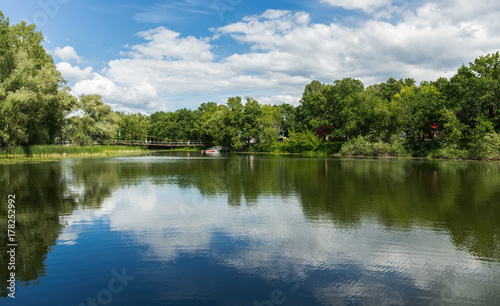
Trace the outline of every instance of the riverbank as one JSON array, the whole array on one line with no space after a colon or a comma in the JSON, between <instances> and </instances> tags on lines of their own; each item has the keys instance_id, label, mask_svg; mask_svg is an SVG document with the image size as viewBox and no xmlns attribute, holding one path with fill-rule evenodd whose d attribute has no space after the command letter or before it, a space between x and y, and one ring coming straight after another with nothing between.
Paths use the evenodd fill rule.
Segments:
<instances>
[{"instance_id":1,"label":"riverbank","mask_svg":"<svg viewBox=\"0 0 500 306\"><path fill-rule=\"evenodd\" d=\"M231 152L238 154L291 155L316 158L369 158L384 159L401 158L459 160L500 161L500 152L481 157L470 155L466 150L453 150L439 148L431 143L422 143L417 150L409 150L400 140L391 143L375 142L369 142L362 138L347 142L318 142L314 145L299 144L292 147L287 144L280 143L271 147L263 147L257 146L251 147L246 150ZM184 147L154 150L145 146L140 147L136 146L70 146L48 145L37 145L26 147L14 147L4 152L0 150L0 163L7 163L49 161L68 158L110 157L126 155L147 154L155 151L200 152L200 147Z\"/></svg>"},{"instance_id":2,"label":"riverbank","mask_svg":"<svg viewBox=\"0 0 500 306\"><path fill-rule=\"evenodd\" d=\"M342 157L365 158L405 158L459 160L472 160L495 161L500 160L500 137L497 135L483 137L485 139L474 139L457 143L447 143L440 140L410 141L407 139L393 137L390 142L378 141L373 141L361 136L346 142L325 142L321 141L316 138L306 139L292 140L282 143L276 143L272 145L260 144L243 150L238 153L275 154L297 154L310 157Z\"/></svg>"},{"instance_id":3,"label":"riverbank","mask_svg":"<svg viewBox=\"0 0 500 306\"><path fill-rule=\"evenodd\" d=\"M34 145L36 146L16 147L9 148L7 151L0 151L0 162L23 161L29 161L34 159L39 160L48 160L64 158L83 157L98 157L113 156L125 154L135 154L143 152L147 152L146 148L142 147L114 146L70 146L48 145Z\"/></svg>"}]
</instances>

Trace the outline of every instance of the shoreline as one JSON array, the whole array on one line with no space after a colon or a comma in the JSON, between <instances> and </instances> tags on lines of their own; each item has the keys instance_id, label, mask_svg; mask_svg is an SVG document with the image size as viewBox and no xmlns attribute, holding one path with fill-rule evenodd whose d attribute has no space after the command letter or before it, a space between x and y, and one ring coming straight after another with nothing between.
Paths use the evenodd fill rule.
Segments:
<instances>
[{"instance_id":1,"label":"shoreline","mask_svg":"<svg viewBox=\"0 0 500 306\"><path fill-rule=\"evenodd\" d=\"M483 159L475 158L450 158L427 156L402 156L380 155L342 155L338 153L331 154L323 153L319 151L301 152L294 153L284 152L254 152L246 151L244 152L230 152L233 154L245 154L268 155L291 155L314 158L318 157L323 158L332 158L355 159L403 159L426 160L432 160L455 161L460 161L493 162L500 162L500 158L481 158Z\"/></svg>"},{"instance_id":2,"label":"shoreline","mask_svg":"<svg viewBox=\"0 0 500 306\"><path fill-rule=\"evenodd\" d=\"M4 164L55 161L64 159L79 158L101 158L122 156L141 155L156 152L199 152L198 148L151 150L143 147L109 146L45 146L36 146L35 153L28 151L28 153L19 153L19 150L27 150L20 147L13 149L18 152L10 153L0 153L0 164ZM398 159L415 160L435 160L448 161L471 162L492 162L496 163L500 162L500 158L448 158L429 156L402 156L380 155L342 155L339 153L332 154L320 151L288 152L272 152L242 151L240 152L229 152L230 154L257 155L292 156L310 158L328 158L337 159L341 158L348 159L367 159L394 160ZM53 151L55 147L61 152L47 152Z\"/></svg>"},{"instance_id":3,"label":"shoreline","mask_svg":"<svg viewBox=\"0 0 500 306\"><path fill-rule=\"evenodd\" d=\"M78 158L89 158L112 157L124 155L143 154L151 152L141 147L131 148L130 147L116 146L111 147L107 146L50 146L40 145L42 146L22 147L11 148L7 153L1 152L0 155L0 164L5 164L31 162L35 162L54 161L63 159Z\"/></svg>"}]
</instances>

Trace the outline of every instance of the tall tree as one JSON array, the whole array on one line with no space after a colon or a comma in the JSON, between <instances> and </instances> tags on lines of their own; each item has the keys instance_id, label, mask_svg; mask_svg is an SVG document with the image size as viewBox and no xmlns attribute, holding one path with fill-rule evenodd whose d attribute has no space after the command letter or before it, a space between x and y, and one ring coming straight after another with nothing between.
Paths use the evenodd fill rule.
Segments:
<instances>
[{"instance_id":1,"label":"tall tree","mask_svg":"<svg viewBox=\"0 0 500 306\"><path fill-rule=\"evenodd\" d=\"M327 125L326 115L328 111L328 103L327 98L325 95L329 90L331 86L327 85L315 80L306 86L297 111L297 119L300 127L311 131L316 129L322 125Z\"/></svg>"},{"instance_id":2,"label":"tall tree","mask_svg":"<svg viewBox=\"0 0 500 306\"><path fill-rule=\"evenodd\" d=\"M327 120L327 124L332 132L332 136L336 136L348 138L352 137L356 132L355 122L358 120L356 114L352 112L352 108L357 108L356 101L358 101L357 96L364 91L364 84L359 80L348 78L343 78L345 79L335 81L334 83L325 94L328 106L323 116Z\"/></svg>"},{"instance_id":3,"label":"tall tree","mask_svg":"<svg viewBox=\"0 0 500 306\"><path fill-rule=\"evenodd\" d=\"M42 33L36 29L34 24L28 25L24 21L17 25L10 26L9 21L0 11L0 128L0 147L4 149L14 145L53 143L60 138L65 116L73 110L77 101L70 95L68 90L61 89L65 82L56 68L50 55L46 53L42 45L44 39Z\"/></svg>"},{"instance_id":4,"label":"tall tree","mask_svg":"<svg viewBox=\"0 0 500 306\"><path fill-rule=\"evenodd\" d=\"M244 106L243 112L242 133L242 140L246 141L249 146L251 139L255 138L255 139L259 140L259 125L258 121L262 114L262 110L260 105L258 101L250 97L246 97L246 102Z\"/></svg>"},{"instance_id":5,"label":"tall tree","mask_svg":"<svg viewBox=\"0 0 500 306\"><path fill-rule=\"evenodd\" d=\"M146 140L149 134L148 133L150 129L150 118L147 116L139 113L135 114L131 114L117 113L120 118L118 123L121 128L122 132L122 140Z\"/></svg>"},{"instance_id":6,"label":"tall tree","mask_svg":"<svg viewBox=\"0 0 500 306\"><path fill-rule=\"evenodd\" d=\"M214 102L207 102L200 105L196 111L198 115L197 117L198 119L196 123L196 128L198 129L200 137L205 143L213 143L213 136L209 130L207 130L208 126L209 125L205 125L212 117L218 110L218 105Z\"/></svg>"},{"instance_id":7,"label":"tall tree","mask_svg":"<svg viewBox=\"0 0 500 306\"><path fill-rule=\"evenodd\" d=\"M256 119L258 130L258 137L259 142L264 141L265 145L269 150L273 144L277 142L280 132L284 130L284 120L281 111L283 110L281 106L271 105L263 105L261 108L261 113ZM283 108L286 109L286 107Z\"/></svg>"},{"instance_id":8,"label":"tall tree","mask_svg":"<svg viewBox=\"0 0 500 306\"><path fill-rule=\"evenodd\" d=\"M72 117L68 119L68 136L70 140L76 142L81 145L87 145L95 142L102 143L106 140L113 139L117 133L120 117L114 113L109 105L104 104L100 95L81 95L79 101L79 111L82 115Z\"/></svg>"},{"instance_id":9,"label":"tall tree","mask_svg":"<svg viewBox=\"0 0 500 306\"><path fill-rule=\"evenodd\" d=\"M498 52L485 56L481 56L467 66L463 65L458 69L458 73L450 79L450 84L448 89L448 93L452 101L456 106L455 110L460 121L474 129L480 117L484 116L485 120L490 120L494 125L496 130L500 131L500 111L498 111L500 104L500 88L498 85L500 82L500 53Z\"/></svg>"}]
</instances>

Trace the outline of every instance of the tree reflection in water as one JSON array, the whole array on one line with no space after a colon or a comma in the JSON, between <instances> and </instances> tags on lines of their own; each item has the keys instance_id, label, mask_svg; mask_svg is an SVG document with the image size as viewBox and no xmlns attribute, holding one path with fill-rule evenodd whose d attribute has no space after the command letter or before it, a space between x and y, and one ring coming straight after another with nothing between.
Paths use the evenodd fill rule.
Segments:
<instances>
[{"instance_id":1,"label":"tree reflection in water","mask_svg":"<svg viewBox=\"0 0 500 306\"><path fill-rule=\"evenodd\" d=\"M347 229L359 229L365 218L373 218L389 231L422 226L439 231L447 231L457 248L466 250L472 255L483 260L500 262L500 164L483 163L401 160L347 160L280 157L232 156L221 158L198 158L195 153L191 158L184 158L182 152L173 157L152 157L78 160L32 164L0 165L0 195L17 194L16 233L18 243L16 276L23 285L36 284L45 274L45 260L65 226L64 221L76 209L97 210L117 190L125 190L146 181L158 186L173 185L185 190L197 189L203 198L226 196L229 205L238 209L244 202L246 206L259 205L259 198L298 199L304 216L311 222L328 220L335 226ZM0 257L0 266L5 267L9 256L3 251ZM8 277L8 269L1 269L0 277L4 283ZM6 200L0 206L1 216L7 216ZM7 235L2 231L0 242L4 247L7 243ZM6 297L6 285L2 283L0 295ZM6 217L1 217L0 228L6 228Z\"/></svg>"}]
</instances>

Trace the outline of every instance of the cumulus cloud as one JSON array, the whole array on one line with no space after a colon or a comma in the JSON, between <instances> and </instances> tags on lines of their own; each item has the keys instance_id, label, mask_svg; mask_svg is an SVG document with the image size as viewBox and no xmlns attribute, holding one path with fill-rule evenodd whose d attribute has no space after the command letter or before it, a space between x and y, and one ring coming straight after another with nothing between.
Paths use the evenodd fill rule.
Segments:
<instances>
[{"instance_id":1,"label":"cumulus cloud","mask_svg":"<svg viewBox=\"0 0 500 306\"><path fill-rule=\"evenodd\" d=\"M231 95L251 95L266 103L270 101L284 101L297 105L305 85L316 79L326 83L346 77L356 78L369 85L386 81L390 77L400 78L407 77L415 78L417 82L452 76L460 65L468 62L479 56L497 51L500 44L500 22L495 14L500 8L497 1L487 0L480 7L461 0L457 1L445 0L423 3L413 8L391 6L390 1L377 0L369 1L344 1L324 0L330 4L376 13L354 25L345 25L340 22L324 23L313 23L307 12L294 12L286 10L268 10L259 15L248 16L237 22L211 29L212 37L187 36L162 26L138 33L143 42L127 47L119 58L109 61L106 67L98 74L88 67L84 69L65 63L58 64L58 68L65 77L75 81L74 92L87 93L94 90L120 107L142 111L154 111L153 106L178 108L183 107L196 108L200 103L210 101L222 101ZM387 14L398 13L398 22L380 18L382 10L377 9L388 6ZM216 54L219 49L228 48L233 51L236 44L238 53Z\"/></svg>"},{"instance_id":2,"label":"cumulus cloud","mask_svg":"<svg viewBox=\"0 0 500 306\"><path fill-rule=\"evenodd\" d=\"M370 13L377 9L391 5L391 0L321 0L320 3L326 3L332 6L342 7L349 10L354 10L358 9L368 13Z\"/></svg>"},{"instance_id":3,"label":"cumulus cloud","mask_svg":"<svg viewBox=\"0 0 500 306\"><path fill-rule=\"evenodd\" d=\"M159 110L166 111L166 106L162 104L158 103L158 97L156 88L144 80L135 82L129 86L117 83L104 75L94 72L92 67L87 67L83 69L77 66L72 66L70 63L62 62L55 65L64 78L75 82L71 89L71 93L76 96L84 94L97 94L101 95L105 102L113 106L114 110L133 112L145 112L143 111L153 112Z\"/></svg>"},{"instance_id":4,"label":"cumulus cloud","mask_svg":"<svg viewBox=\"0 0 500 306\"><path fill-rule=\"evenodd\" d=\"M132 47L133 52L129 53L134 57L143 58L145 57L160 60L179 60L206 61L211 61L214 57L210 50L212 46L202 39L198 39L191 36L184 38L179 38L180 33L169 30L162 26L155 29L139 32L137 35L147 41L148 43L136 45Z\"/></svg>"},{"instance_id":5,"label":"cumulus cloud","mask_svg":"<svg viewBox=\"0 0 500 306\"><path fill-rule=\"evenodd\" d=\"M459 19L460 11L454 12L454 5L446 2L436 4L426 3L414 11L406 12L403 20L397 23L375 20L366 20L356 27L349 27L338 23L324 24L313 24L299 21L308 18L296 18L298 13L274 14L277 19L269 20L266 13L260 16L247 17L242 22L234 23L216 30L216 36L228 35L240 43L251 45L251 52L233 55L225 59L226 63L238 71L256 70L262 73L272 70L288 75L299 75L328 82L344 77L352 77L359 78L366 83L382 82L391 77L412 77L418 80L431 80L441 76L450 76L462 63L473 59L479 55L494 52L500 41L500 36L496 30L493 11L489 12L483 9L465 19ZM492 8L499 5L491 3Z\"/></svg>"},{"instance_id":6,"label":"cumulus cloud","mask_svg":"<svg viewBox=\"0 0 500 306\"><path fill-rule=\"evenodd\" d=\"M92 78L93 74L93 68L91 67L87 67L82 70L77 66L73 66L69 63L65 62L61 62L56 65L57 68L64 78L72 80L76 82Z\"/></svg>"},{"instance_id":7,"label":"cumulus cloud","mask_svg":"<svg viewBox=\"0 0 500 306\"><path fill-rule=\"evenodd\" d=\"M264 104L277 104L277 105L285 103L288 104L296 104L297 100L297 96L285 95L276 95L278 96L273 96L269 97L269 96L256 97L256 99L260 102Z\"/></svg>"},{"instance_id":8,"label":"cumulus cloud","mask_svg":"<svg viewBox=\"0 0 500 306\"><path fill-rule=\"evenodd\" d=\"M66 46L62 48L58 47L54 50L55 55L59 57L61 60L66 61L75 61L78 63L82 62L81 61L81 57L77 55L77 54L73 47L69 46Z\"/></svg>"},{"instance_id":9,"label":"cumulus cloud","mask_svg":"<svg viewBox=\"0 0 500 306\"><path fill-rule=\"evenodd\" d=\"M240 22L235 23L216 29L212 29L215 33L215 39L223 35L229 35L238 42L250 44L252 50L272 50L276 49L276 39L282 39L296 29L308 24L310 20L309 15L304 12L292 13L291 11L267 10L262 15L246 17Z\"/></svg>"},{"instance_id":10,"label":"cumulus cloud","mask_svg":"<svg viewBox=\"0 0 500 306\"><path fill-rule=\"evenodd\" d=\"M118 85L110 79L97 73L94 73L92 79L83 80L76 83L71 90L73 94L77 95L92 93L98 94L102 96L104 100L113 105L119 105L122 107L140 106L144 110L152 111L161 110L165 110L165 107L157 103L158 99L156 89L150 84L143 82L138 83L131 86L126 86Z\"/></svg>"}]
</instances>

